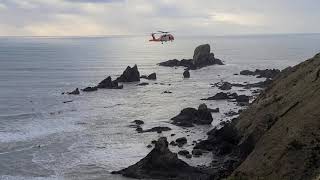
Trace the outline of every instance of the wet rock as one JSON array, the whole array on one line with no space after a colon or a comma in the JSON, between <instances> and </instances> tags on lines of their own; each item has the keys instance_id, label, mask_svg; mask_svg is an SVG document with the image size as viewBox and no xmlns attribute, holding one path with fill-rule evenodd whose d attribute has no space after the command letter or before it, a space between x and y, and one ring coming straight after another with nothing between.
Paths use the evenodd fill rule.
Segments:
<instances>
[{"instance_id":1,"label":"wet rock","mask_svg":"<svg viewBox=\"0 0 320 180\"><path fill-rule=\"evenodd\" d=\"M220 111L220 109L218 108L212 109L208 108L208 111L212 113L219 113Z\"/></svg>"},{"instance_id":2,"label":"wet rock","mask_svg":"<svg viewBox=\"0 0 320 180\"><path fill-rule=\"evenodd\" d=\"M257 76L259 78L271 78L271 79L273 78L280 73L280 70L276 69L268 69L262 70L256 69L255 71L245 70L244 70L239 73L242 75L250 75Z\"/></svg>"},{"instance_id":3,"label":"wet rock","mask_svg":"<svg viewBox=\"0 0 320 180\"><path fill-rule=\"evenodd\" d=\"M237 97L237 94L235 93L232 94L228 93L220 92L215 95L211 97L202 99L200 100L222 100L233 99Z\"/></svg>"},{"instance_id":4,"label":"wet rock","mask_svg":"<svg viewBox=\"0 0 320 180\"><path fill-rule=\"evenodd\" d=\"M121 89L123 88L122 84L121 86L119 86L117 81L112 81L112 79L110 76L100 82L97 87L97 88L104 89Z\"/></svg>"},{"instance_id":5,"label":"wet rock","mask_svg":"<svg viewBox=\"0 0 320 180\"><path fill-rule=\"evenodd\" d=\"M169 91L166 91L162 92L162 94L171 94L173 92Z\"/></svg>"},{"instance_id":6,"label":"wet rock","mask_svg":"<svg viewBox=\"0 0 320 180\"><path fill-rule=\"evenodd\" d=\"M156 74L157 73L153 73L147 76L145 75L143 75L139 78L142 78L150 80L156 80L157 79Z\"/></svg>"},{"instance_id":7,"label":"wet rock","mask_svg":"<svg viewBox=\"0 0 320 180\"><path fill-rule=\"evenodd\" d=\"M221 90L228 90L232 89L232 84L228 82L217 82L219 83L215 83L214 86L215 87L217 87Z\"/></svg>"},{"instance_id":8,"label":"wet rock","mask_svg":"<svg viewBox=\"0 0 320 180\"><path fill-rule=\"evenodd\" d=\"M116 79L116 82L133 82L140 81L140 73L139 73L137 65L135 65L131 68L129 65L126 69L121 76Z\"/></svg>"},{"instance_id":9,"label":"wet rock","mask_svg":"<svg viewBox=\"0 0 320 180\"><path fill-rule=\"evenodd\" d=\"M177 146L177 143L175 141L171 141L170 144L170 145L175 146Z\"/></svg>"},{"instance_id":10,"label":"wet rock","mask_svg":"<svg viewBox=\"0 0 320 180\"><path fill-rule=\"evenodd\" d=\"M149 83L143 82L144 83L140 83L136 86L144 86L149 85Z\"/></svg>"},{"instance_id":11,"label":"wet rock","mask_svg":"<svg viewBox=\"0 0 320 180\"><path fill-rule=\"evenodd\" d=\"M172 134L169 136L175 136L177 134Z\"/></svg>"},{"instance_id":12,"label":"wet rock","mask_svg":"<svg viewBox=\"0 0 320 180\"><path fill-rule=\"evenodd\" d=\"M183 77L186 78L190 78L190 74L189 70L185 70L183 73Z\"/></svg>"},{"instance_id":13,"label":"wet rock","mask_svg":"<svg viewBox=\"0 0 320 180\"><path fill-rule=\"evenodd\" d=\"M138 133L142 133L143 131L143 130L139 125L136 129L136 130Z\"/></svg>"},{"instance_id":14,"label":"wet rock","mask_svg":"<svg viewBox=\"0 0 320 180\"><path fill-rule=\"evenodd\" d=\"M70 92L69 92L66 94L73 95L79 95L80 93L79 89L77 87L74 91Z\"/></svg>"},{"instance_id":15,"label":"wet rock","mask_svg":"<svg viewBox=\"0 0 320 180\"><path fill-rule=\"evenodd\" d=\"M169 131L172 129L168 127L164 127L158 126L159 127L154 127L150 129L140 131L142 132L140 133L152 132L156 132L161 133L163 131Z\"/></svg>"},{"instance_id":16,"label":"wet rock","mask_svg":"<svg viewBox=\"0 0 320 180\"><path fill-rule=\"evenodd\" d=\"M82 90L82 91L87 92L97 91L98 89L98 87L96 86L92 87L87 87L83 89Z\"/></svg>"},{"instance_id":17,"label":"wet rock","mask_svg":"<svg viewBox=\"0 0 320 180\"><path fill-rule=\"evenodd\" d=\"M230 111L224 114L227 116L230 117L237 115L239 115L239 113L234 111Z\"/></svg>"},{"instance_id":18,"label":"wet rock","mask_svg":"<svg viewBox=\"0 0 320 180\"><path fill-rule=\"evenodd\" d=\"M177 153L180 155L185 156L190 154L189 151L185 150L182 150Z\"/></svg>"},{"instance_id":19,"label":"wet rock","mask_svg":"<svg viewBox=\"0 0 320 180\"><path fill-rule=\"evenodd\" d=\"M149 144L148 146L147 144L147 148L152 148L152 145Z\"/></svg>"},{"instance_id":20,"label":"wet rock","mask_svg":"<svg viewBox=\"0 0 320 180\"><path fill-rule=\"evenodd\" d=\"M152 80L156 80L157 79L156 74L157 73L154 73L150 74L147 78L147 79Z\"/></svg>"},{"instance_id":21,"label":"wet rock","mask_svg":"<svg viewBox=\"0 0 320 180\"><path fill-rule=\"evenodd\" d=\"M204 124L211 124L212 120L213 120L212 117L211 113L205 104L201 104L198 109L198 110L194 108L186 108L181 111L180 114L172 118L171 120L173 120L173 124L178 125L176 126L190 127L194 126L193 124L203 125Z\"/></svg>"},{"instance_id":22,"label":"wet rock","mask_svg":"<svg viewBox=\"0 0 320 180\"><path fill-rule=\"evenodd\" d=\"M180 66L180 61L176 59L172 59L174 60L170 60L163 62L159 63L160 66L166 66L171 67Z\"/></svg>"},{"instance_id":23,"label":"wet rock","mask_svg":"<svg viewBox=\"0 0 320 180\"><path fill-rule=\"evenodd\" d=\"M202 155L203 154L202 150L198 149L194 149L193 148L192 153L195 157L198 157Z\"/></svg>"},{"instance_id":24,"label":"wet rock","mask_svg":"<svg viewBox=\"0 0 320 180\"><path fill-rule=\"evenodd\" d=\"M136 125L140 125L144 124L144 121L140 120L135 120L131 123L135 123Z\"/></svg>"},{"instance_id":25,"label":"wet rock","mask_svg":"<svg viewBox=\"0 0 320 180\"><path fill-rule=\"evenodd\" d=\"M171 152L168 148L168 143L166 137L161 137L156 143L154 149L144 158L135 164L124 169L119 171L112 172L112 174L121 174L124 176L139 179L177 179L175 180L182 179L205 179L209 178L209 175L205 173L194 167L190 166L182 160L178 159L177 154Z\"/></svg>"},{"instance_id":26,"label":"wet rock","mask_svg":"<svg viewBox=\"0 0 320 180\"><path fill-rule=\"evenodd\" d=\"M240 95L236 97L236 101L239 103L249 103L249 96L244 95Z\"/></svg>"},{"instance_id":27,"label":"wet rock","mask_svg":"<svg viewBox=\"0 0 320 180\"><path fill-rule=\"evenodd\" d=\"M185 144L187 143L187 139L184 137L180 137L182 138L177 138L175 142L176 142L179 147L181 147Z\"/></svg>"},{"instance_id":28,"label":"wet rock","mask_svg":"<svg viewBox=\"0 0 320 180\"><path fill-rule=\"evenodd\" d=\"M68 100L70 101L65 101L62 103L70 103L74 101L72 100Z\"/></svg>"}]
</instances>

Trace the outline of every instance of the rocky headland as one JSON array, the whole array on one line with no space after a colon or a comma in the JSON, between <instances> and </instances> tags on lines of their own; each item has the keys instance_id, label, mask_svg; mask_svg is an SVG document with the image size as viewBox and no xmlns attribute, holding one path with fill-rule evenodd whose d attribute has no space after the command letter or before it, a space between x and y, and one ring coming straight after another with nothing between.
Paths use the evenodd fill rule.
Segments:
<instances>
[{"instance_id":1,"label":"rocky headland","mask_svg":"<svg viewBox=\"0 0 320 180\"><path fill-rule=\"evenodd\" d=\"M153 150L144 158L137 163L122 170L113 173L139 179L143 178L166 179L204 179L208 180L223 179L313 179L319 178L320 170L320 113L319 109L320 103L320 53L312 58L296 66L287 68L281 71L275 69L271 70L241 71L240 75L253 75L268 79L256 84L227 83L215 84L222 90L229 90L234 86L246 88L257 87L265 88L251 104L245 110L241 111L239 117L233 119L229 122L224 123L221 128L215 128L207 133L207 139L195 143L192 153L201 155L204 150L212 153L214 158L210 165L200 168L190 166L178 158L177 154L171 152L166 138L162 137L156 142ZM211 110L203 103L198 109L192 108L183 109L176 117L172 118L172 123L186 128L196 125L212 124ZM195 51L194 60L165 62L163 66L183 66L189 69L196 69L206 66L208 61L212 62L214 56L210 54L210 46L204 45L198 47ZM249 96L221 92L210 98L203 100L231 100L249 103ZM170 146L187 141L186 137L178 141L171 141ZM182 149L179 154L186 157L190 157L190 153Z\"/></svg>"}]
</instances>

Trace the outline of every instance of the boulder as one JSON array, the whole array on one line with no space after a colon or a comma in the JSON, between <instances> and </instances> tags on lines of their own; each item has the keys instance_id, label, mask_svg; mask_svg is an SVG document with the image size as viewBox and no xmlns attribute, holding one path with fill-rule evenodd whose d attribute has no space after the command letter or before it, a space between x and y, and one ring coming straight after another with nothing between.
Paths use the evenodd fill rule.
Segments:
<instances>
[{"instance_id":1,"label":"boulder","mask_svg":"<svg viewBox=\"0 0 320 180\"><path fill-rule=\"evenodd\" d=\"M162 92L162 94L171 94L173 92L169 91L166 91Z\"/></svg>"},{"instance_id":2,"label":"boulder","mask_svg":"<svg viewBox=\"0 0 320 180\"><path fill-rule=\"evenodd\" d=\"M189 151L185 150L182 150L177 153L182 156L186 156L190 154Z\"/></svg>"},{"instance_id":3,"label":"boulder","mask_svg":"<svg viewBox=\"0 0 320 180\"><path fill-rule=\"evenodd\" d=\"M79 95L80 93L79 89L77 87L75 90L71 92L67 92L67 94L72 95Z\"/></svg>"},{"instance_id":4,"label":"boulder","mask_svg":"<svg viewBox=\"0 0 320 180\"><path fill-rule=\"evenodd\" d=\"M97 91L98 89L98 87L96 86L92 87L87 87L83 89L82 90L82 91L87 92Z\"/></svg>"},{"instance_id":5,"label":"boulder","mask_svg":"<svg viewBox=\"0 0 320 180\"><path fill-rule=\"evenodd\" d=\"M121 76L116 79L116 82L133 82L140 81L140 73L139 73L137 65L135 65L131 68L129 65L126 69Z\"/></svg>"},{"instance_id":6,"label":"boulder","mask_svg":"<svg viewBox=\"0 0 320 180\"><path fill-rule=\"evenodd\" d=\"M187 139L184 137L180 137L182 138L177 138L175 142L176 142L179 147L181 147L185 144L187 143Z\"/></svg>"},{"instance_id":7,"label":"boulder","mask_svg":"<svg viewBox=\"0 0 320 180\"><path fill-rule=\"evenodd\" d=\"M176 126L190 127L194 126L194 124L202 125L203 124L211 124L212 120L213 121L211 113L205 104L201 104L198 109L198 110L194 108L186 108L181 111L180 114L172 118L171 120L173 120L173 124L178 125Z\"/></svg>"},{"instance_id":8,"label":"boulder","mask_svg":"<svg viewBox=\"0 0 320 180\"><path fill-rule=\"evenodd\" d=\"M231 90L232 88L232 84L228 82L219 82L221 83L216 83L215 86L219 88L217 89L224 90Z\"/></svg>"},{"instance_id":9,"label":"boulder","mask_svg":"<svg viewBox=\"0 0 320 180\"><path fill-rule=\"evenodd\" d=\"M183 77L186 78L190 78L190 74L189 70L185 70L183 73Z\"/></svg>"},{"instance_id":10,"label":"boulder","mask_svg":"<svg viewBox=\"0 0 320 180\"><path fill-rule=\"evenodd\" d=\"M147 78L147 79L152 80L156 80L157 79L156 74L157 73L154 73L150 74Z\"/></svg>"},{"instance_id":11,"label":"boulder","mask_svg":"<svg viewBox=\"0 0 320 180\"><path fill-rule=\"evenodd\" d=\"M178 158L177 154L171 152L168 147L168 142L165 137L161 137L157 141L153 150L145 157L135 164L128 167L119 171L112 172L112 174L121 174L127 177L139 179L171 179L175 180L182 179L208 179L209 175L203 172L197 168L189 166L188 164Z\"/></svg>"}]
</instances>

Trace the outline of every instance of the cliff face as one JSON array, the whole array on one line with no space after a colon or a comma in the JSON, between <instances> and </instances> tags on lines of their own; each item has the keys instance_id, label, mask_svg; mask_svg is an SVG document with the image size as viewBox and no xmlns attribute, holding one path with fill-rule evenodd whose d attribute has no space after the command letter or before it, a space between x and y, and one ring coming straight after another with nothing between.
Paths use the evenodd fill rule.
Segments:
<instances>
[{"instance_id":1,"label":"cliff face","mask_svg":"<svg viewBox=\"0 0 320 180\"><path fill-rule=\"evenodd\" d=\"M294 67L285 69L277 76L273 82L253 103L248 109L243 112L235 123L235 127L240 138L239 144L245 144L249 150L248 155L236 169L229 178L241 178L256 179L260 178L271 179L315 179L320 178L320 78L320 53L314 57Z\"/></svg>"}]
</instances>

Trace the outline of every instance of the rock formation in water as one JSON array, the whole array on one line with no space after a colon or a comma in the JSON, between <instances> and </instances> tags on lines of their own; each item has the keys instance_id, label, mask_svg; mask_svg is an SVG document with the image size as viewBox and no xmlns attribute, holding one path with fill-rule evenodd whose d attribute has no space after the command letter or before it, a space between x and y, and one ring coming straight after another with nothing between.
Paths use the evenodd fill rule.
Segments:
<instances>
[{"instance_id":1,"label":"rock formation in water","mask_svg":"<svg viewBox=\"0 0 320 180\"><path fill-rule=\"evenodd\" d=\"M80 93L79 89L77 87L75 90L71 92L67 92L67 94L72 95L79 95Z\"/></svg>"},{"instance_id":2,"label":"rock formation in water","mask_svg":"<svg viewBox=\"0 0 320 180\"><path fill-rule=\"evenodd\" d=\"M102 89L122 89L123 87L123 85L121 85L119 86L117 81L112 81L112 79L110 76L100 82L96 87Z\"/></svg>"},{"instance_id":3,"label":"rock formation in water","mask_svg":"<svg viewBox=\"0 0 320 180\"><path fill-rule=\"evenodd\" d=\"M133 82L140 81L140 73L139 73L137 65L135 65L131 68L129 65L126 69L121 76L116 79L116 82Z\"/></svg>"},{"instance_id":4,"label":"rock formation in water","mask_svg":"<svg viewBox=\"0 0 320 180\"><path fill-rule=\"evenodd\" d=\"M165 137L161 137L158 141L155 142L155 146L153 150L144 158L135 164L124 169L119 171L111 172L114 174L121 174L124 176L139 179L147 179L151 178L156 179L170 179L174 180L187 179L192 179L205 180L209 178L209 175L201 171L197 168L189 166L187 163L179 159L176 153L171 152L168 147L168 142Z\"/></svg>"},{"instance_id":5,"label":"rock formation in water","mask_svg":"<svg viewBox=\"0 0 320 180\"><path fill-rule=\"evenodd\" d=\"M183 77L186 78L190 78L190 74L189 70L185 70L183 73Z\"/></svg>"},{"instance_id":6,"label":"rock formation in water","mask_svg":"<svg viewBox=\"0 0 320 180\"><path fill-rule=\"evenodd\" d=\"M159 63L160 66L166 66L171 67L180 66L187 67L187 68L192 70L197 69L211 65L223 65L222 61L216 58L215 57L213 53L210 53L210 46L209 44L205 44L197 47L194 52L193 59L183 59L180 61L176 59L170 60L163 62Z\"/></svg>"},{"instance_id":7,"label":"rock formation in water","mask_svg":"<svg viewBox=\"0 0 320 180\"><path fill-rule=\"evenodd\" d=\"M156 80L157 78L156 73L151 73L151 74L147 76L148 75L143 75L139 78L142 78L150 80Z\"/></svg>"},{"instance_id":8,"label":"rock formation in water","mask_svg":"<svg viewBox=\"0 0 320 180\"><path fill-rule=\"evenodd\" d=\"M190 127L194 126L194 124L202 125L205 124L211 124L211 123L213 120L212 116L210 111L205 104L200 104L202 105L199 105L198 109L192 108L186 108L181 111L180 114L172 118L173 124L178 125L176 126Z\"/></svg>"}]
</instances>

